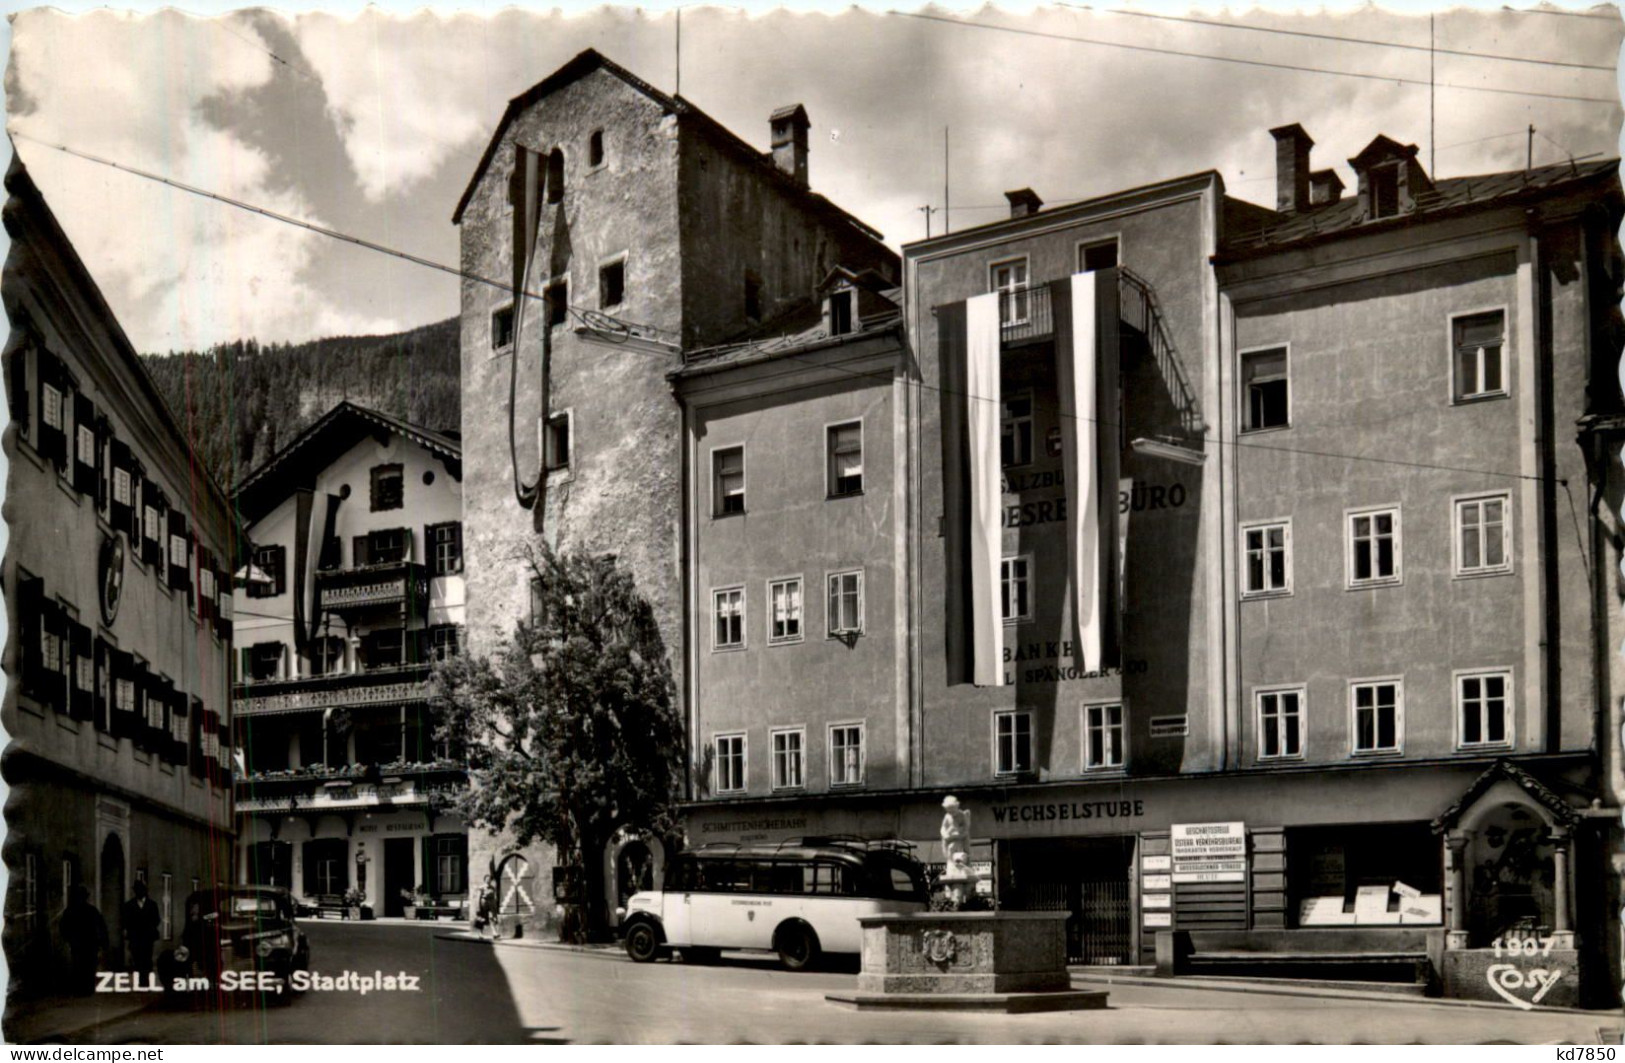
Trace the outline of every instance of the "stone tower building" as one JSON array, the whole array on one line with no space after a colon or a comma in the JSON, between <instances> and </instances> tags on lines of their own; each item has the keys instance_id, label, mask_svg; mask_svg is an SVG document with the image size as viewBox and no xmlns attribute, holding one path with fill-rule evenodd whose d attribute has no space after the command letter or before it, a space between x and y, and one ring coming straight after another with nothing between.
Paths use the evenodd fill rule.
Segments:
<instances>
[{"instance_id":1,"label":"stone tower building","mask_svg":"<svg viewBox=\"0 0 1625 1063\"><path fill-rule=\"evenodd\" d=\"M817 302L817 286L835 265L897 277L898 260L871 228L808 188L808 117L799 105L771 112L771 149L760 152L684 99L664 93L590 49L509 103L454 213L464 273L495 282L464 279L461 300L465 539L470 651L488 653L530 609L525 550L543 537L556 547L615 553L628 563L657 617L682 689L683 615L681 415L666 375L680 364L680 351L750 336ZM544 156L548 178L529 290L548 299L528 301L516 346L513 301L507 286L515 251L510 185L518 144ZM534 853L501 869L503 899L544 922L552 909L544 857ZM521 478L533 482L543 454L549 466L545 498L531 511L518 504L513 477L507 412L511 372L515 374L514 447ZM512 856L505 842L473 834L469 859L474 877ZM551 343L549 417L540 408L543 328Z\"/></svg>"}]
</instances>

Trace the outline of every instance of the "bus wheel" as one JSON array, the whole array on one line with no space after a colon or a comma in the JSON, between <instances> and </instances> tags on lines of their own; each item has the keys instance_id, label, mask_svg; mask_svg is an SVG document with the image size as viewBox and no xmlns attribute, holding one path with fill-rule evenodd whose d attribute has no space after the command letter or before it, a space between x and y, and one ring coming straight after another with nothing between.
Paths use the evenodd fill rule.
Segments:
<instances>
[{"instance_id":1,"label":"bus wheel","mask_svg":"<svg viewBox=\"0 0 1625 1063\"><path fill-rule=\"evenodd\" d=\"M798 971L808 969L817 963L820 953L820 947L815 932L805 923L796 922L783 925L776 935L775 944L780 960L787 969Z\"/></svg>"},{"instance_id":2,"label":"bus wheel","mask_svg":"<svg viewBox=\"0 0 1625 1063\"><path fill-rule=\"evenodd\" d=\"M625 945L628 956L635 962L640 963L653 962L661 952L659 937L652 925L648 922L640 921L628 928L625 935Z\"/></svg>"}]
</instances>

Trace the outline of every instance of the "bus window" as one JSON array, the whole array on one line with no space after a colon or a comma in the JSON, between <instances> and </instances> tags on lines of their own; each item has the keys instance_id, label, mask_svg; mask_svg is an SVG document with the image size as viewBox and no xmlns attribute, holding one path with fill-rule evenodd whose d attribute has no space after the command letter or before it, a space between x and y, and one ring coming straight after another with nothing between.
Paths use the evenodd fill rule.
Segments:
<instances>
[{"instance_id":1,"label":"bus window","mask_svg":"<svg viewBox=\"0 0 1625 1063\"><path fill-rule=\"evenodd\" d=\"M697 861L690 857L678 856L669 867L665 888L667 891L684 892L692 891L696 886Z\"/></svg>"},{"instance_id":2,"label":"bus window","mask_svg":"<svg viewBox=\"0 0 1625 1063\"><path fill-rule=\"evenodd\" d=\"M857 892L853 869L847 866L833 863L818 862L803 868L803 886L806 893L824 895L849 895Z\"/></svg>"},{"instance_id":3,"label":"bus window","mask_svg":"<svg viewBox=\"0 0 1625 1063\"><path fill-rule=\"evenodd\" d=\"M797 894L803 891L802 864L781 861L779 862L765 862L759 866L756 878L756 888L758 892L781 894Z\"/></svg>"}]
</instances>

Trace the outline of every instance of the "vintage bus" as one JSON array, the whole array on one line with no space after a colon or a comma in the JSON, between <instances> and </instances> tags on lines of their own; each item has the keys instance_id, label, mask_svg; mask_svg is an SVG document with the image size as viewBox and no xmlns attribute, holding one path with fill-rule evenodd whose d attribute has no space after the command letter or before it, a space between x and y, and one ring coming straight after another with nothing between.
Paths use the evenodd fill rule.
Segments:
<instances>
[{"instance_id":1,"label":"vintage bus","mask_svg":"<svg viewBox=\"0 0 1625 1063\"><path fill-rule=\"evenodd\" d=\"M709 962L723 949L776 951L785 966L795 971L814 965L822 953L857 953L861 951L860 915L924 911L929 898L925 872L907 843L818 836L767 844L714 843L675 855L667 865L664 889L636 893L628 900L621 926L628 955L636 962L648 962L679 950L689 962Z\"/></svg>"}]
</instances>

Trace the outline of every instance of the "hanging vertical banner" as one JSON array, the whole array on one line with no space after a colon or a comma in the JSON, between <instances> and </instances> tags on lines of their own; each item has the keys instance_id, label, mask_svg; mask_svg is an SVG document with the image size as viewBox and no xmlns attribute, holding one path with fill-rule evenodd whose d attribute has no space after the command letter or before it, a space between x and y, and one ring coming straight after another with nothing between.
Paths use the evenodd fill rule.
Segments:
<instances>
[{"instance_id":1,"label":"hanging vertical banner","mask_svg":"<svg viewBox=\"0 0 1625 1063\"><path fill-rule=\"evenodd\" d=\"M1001 348L1000 293L992 292L967 299L967 365L965 397L970 448L970 533L973 661L973 682L980 687L1003 685L1003 625L1000 600L1000 569L1002 557L1001 414L1000 361Z\"/></svg>"},{"instance_id":2,"label":"hanging vertical banner","mask_svg":"<svg viewBox=\"0 0 1625 1063\"><path fill-rule=\"evenodd\" d=\"M1071 357L1058 358L1064 479L1072 508L1067 550L1069 583L1081 666L1088 671L1100 668L1102 660L1103 607L1100 564L1100 516L1095 423L1097 418L1096 387L1096 273L1088 272L1071 277Z\"/></svg>"}]
</instances>

